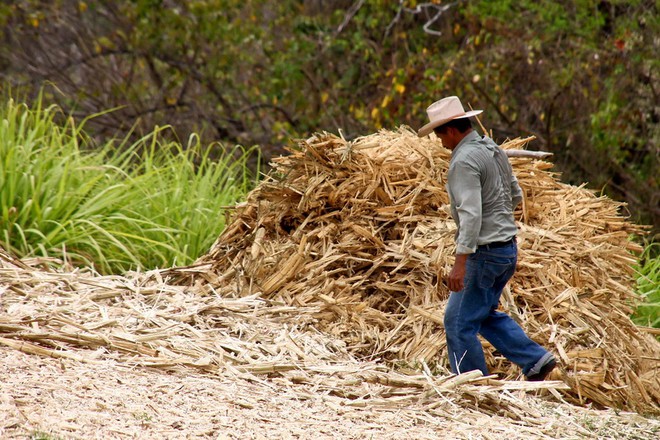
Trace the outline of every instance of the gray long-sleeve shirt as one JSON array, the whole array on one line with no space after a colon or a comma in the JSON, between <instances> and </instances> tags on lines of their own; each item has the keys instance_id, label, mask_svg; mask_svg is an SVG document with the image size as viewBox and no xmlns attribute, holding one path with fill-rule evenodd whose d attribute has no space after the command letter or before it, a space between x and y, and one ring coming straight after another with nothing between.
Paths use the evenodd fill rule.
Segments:
<instances>
[{"instance_id":1,"label":"gray long-sleeve shirt","mask_svg":"<svg viewBox=\"0 0 660 440\"><path fill-rule=\"evenodd\" d=\"M522 201L522 191L513 172L507 156L491 138L480 136L473 130L453 149L448 172L448 191L452 216L457 225L456 242L456 254L467 254L474 253L478 245L509 240L517 234L517 228L514 221L513 210Z\"/></svg>"}]
</instances>

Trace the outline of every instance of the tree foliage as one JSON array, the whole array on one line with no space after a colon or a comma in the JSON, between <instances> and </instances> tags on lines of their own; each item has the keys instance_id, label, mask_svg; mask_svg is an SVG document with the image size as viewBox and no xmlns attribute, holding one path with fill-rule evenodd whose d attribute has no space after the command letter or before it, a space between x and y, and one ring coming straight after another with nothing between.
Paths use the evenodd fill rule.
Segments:
<instances>
[{"instance_id":1,"label":"tree foliage","mask_svg":"<svg viewBox=\"0 0 660 440\"><path fill-rule=\"evenodd\" d=\"M156 125L171 124L182 139L199 132L206 139L261 147L267 159L292 137L303 137L320 130L339 131L348 138L404 124L417 128L426 122L425 107L442 96L457 95L475 108L485 108L483 121L497 139L530 134L538 136L534 148L552 151L566 182L589 184L629 203L636 219L659 226L658 151L658 7L653 0L474 0L470 1L358 0L125 0L109 2L92 0L13 0L0 5L0 23L4 30L0 61L0 73L8 84L37 92L45 80L55 85L52 99L81 118L104 109L117 108L87 125L98 137L110 137L136 126L136 134L147 133Z\"/></svg>"}]
</instances>

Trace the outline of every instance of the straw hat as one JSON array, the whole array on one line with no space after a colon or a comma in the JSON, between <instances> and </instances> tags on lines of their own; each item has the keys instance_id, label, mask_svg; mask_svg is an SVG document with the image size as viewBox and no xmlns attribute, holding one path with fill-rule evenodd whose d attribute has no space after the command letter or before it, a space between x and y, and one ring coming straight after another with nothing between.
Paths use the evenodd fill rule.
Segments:
<instances>
[{"instance_id":1,"label":"straw hat","mask_svg":"<svg viewBox=\"0 0 660 440\"><path fill-rule=\"evenodd\" d=\"M418 137L423 137L429 134L435 128L445 124L452 120L462 118L468 118L476 115L482 113L483 110L476 110L465 112L462 104L457 96L450 96L435 102L427 108L427 112L430 122L422 127L418 132Z\"/></svg>"}]
</instances>

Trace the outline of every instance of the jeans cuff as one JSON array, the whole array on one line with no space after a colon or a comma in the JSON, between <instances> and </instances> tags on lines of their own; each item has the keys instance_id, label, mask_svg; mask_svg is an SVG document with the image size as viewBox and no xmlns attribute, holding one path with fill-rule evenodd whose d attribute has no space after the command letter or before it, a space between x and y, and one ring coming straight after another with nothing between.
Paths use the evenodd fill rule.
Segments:
<instances>
[{"instance_id":1,"label":"jeans cuff","mask_svg":"<svg viewBox=\"0 0 660 440\"><path fill-rule=\"evenodd\" d=\"M554 359L554 357L552 353L548 352L546 354L541 357L525 375L528 376L534 375L538 374L541 370L543 366L544 366L552 360Z\"/></svg>"}]
</instances>

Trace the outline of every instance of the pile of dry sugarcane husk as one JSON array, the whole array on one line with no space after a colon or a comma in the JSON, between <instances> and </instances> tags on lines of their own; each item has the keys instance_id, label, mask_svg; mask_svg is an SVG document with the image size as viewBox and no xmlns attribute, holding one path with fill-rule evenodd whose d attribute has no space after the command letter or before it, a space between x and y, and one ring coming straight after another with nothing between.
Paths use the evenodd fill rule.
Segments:
<instances>
[{"instance_id":1,"label":"pile of dry sugarcane husk","mask_svg":"<svg viewBox=\"0 0 660 440\"><path fill-rule=\"evenodd\" d=\"M449 214L445 183L449 154L436 139L421 139L404 126L397 131L384 131L351 141L323 132L292 146L289 155L275 159L270 176L251 193L246 202L236 207L228 226L210 251L192 267L170 271L182 282L221 296L259 297L284 306L301 307L301 316L314 307L315 328L344 340L353 356L409 364L431 364L443 372L445 349L442 314L448 292L442 280L453 264L455 226ZM502 296L501 307L519 321L531 337L555 353L561 363L553 378L563 380L571 389L563 394L574 403L594 402L608 407L657 412L660 399L660 343L629 320L634 299L633 265L640 247L628 239L645 230L627 221L619 212L622 205L583 188L560 183L547 161L512 156L512 165L526 196L516 215L519 223L519 269ZM508 379L520 378L520 371L485 344L490 371ZM529 139L506 142L504 149L522 149Z\"/></svg>"}]
</instances>

